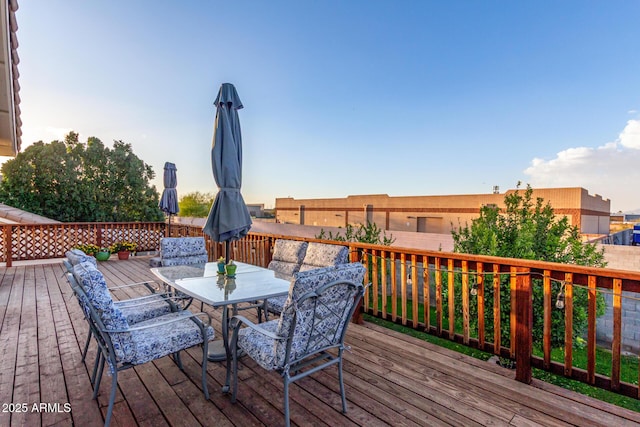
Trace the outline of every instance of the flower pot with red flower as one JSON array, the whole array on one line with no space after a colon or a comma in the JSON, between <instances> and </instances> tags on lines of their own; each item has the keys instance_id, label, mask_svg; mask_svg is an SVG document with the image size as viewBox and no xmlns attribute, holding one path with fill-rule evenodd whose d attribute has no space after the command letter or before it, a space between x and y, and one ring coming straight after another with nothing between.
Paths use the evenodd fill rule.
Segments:
<instances>
[{"instance_id":1,"label":"flower pot with red flower","mask_svg":"<svg viewBox=\"0 0 640 427\"><path fill-rule=\"evenodd\" d=\"M111 245L110 249L112 253L118 253L118 260L128 260L130 253L135 251L137 247L137 243L128 241L121 241L115 243Z\"/></svg>"}]
</instances>

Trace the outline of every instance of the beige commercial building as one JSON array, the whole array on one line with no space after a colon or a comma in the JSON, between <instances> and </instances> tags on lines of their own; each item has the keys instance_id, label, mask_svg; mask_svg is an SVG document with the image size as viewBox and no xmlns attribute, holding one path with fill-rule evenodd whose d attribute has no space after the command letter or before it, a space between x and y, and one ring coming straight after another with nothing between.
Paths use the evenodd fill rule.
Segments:
<instances>
[{"instance_id":1,"label":"beige commercial building","mask_svg":"<svg viewBox=\"0 0 640 427\"><path fill-rule=\"evenodd\" d=\"M505 195L517 190L510 190L505 193L466 195L420 196L407 196L391 197L385 194L349 196L345 198L313 199L276 198L276 220L281 223L312 225L324 227L343 227L347 224L364 224L370 222L385 230L396 231L405 231L446 234L461 225L470 224L471 220L478 217L482 206L492 204L503 208ZM557 216L567 216L571 224L577 226L581 234L594 235L608 234L610 219L610 200L604 199L599 195L590 195L585 188L567 188L533 189L533 199L542 198L545 202L549 202Z\"/></svg>"}]
</instances>

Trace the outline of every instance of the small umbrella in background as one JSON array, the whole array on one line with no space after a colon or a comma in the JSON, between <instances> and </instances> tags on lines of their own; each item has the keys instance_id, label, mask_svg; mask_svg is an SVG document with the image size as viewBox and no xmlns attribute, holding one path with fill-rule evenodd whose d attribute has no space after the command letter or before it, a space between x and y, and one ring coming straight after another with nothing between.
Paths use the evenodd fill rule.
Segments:
<instances>
[{"instance_id":1,"label":"small umbrella in background","mask_svg":"<svg viewBox=\"0 0 640 427\"><path fill-rule=\"evenodd\" d=\"M171 236L171 216L177 214L179 210L177 191L176 189L177 185L176 167L174 163L166 162L164 166L164 173L163 177L164 185L164 189L159 203L159 207L164 213L168 215L168 235Z\"/></svg>"},{"instance_id":2,"label":"small umbrella in background","mask_svg":"<svg viewBox=\"0 0 640 427\"><path fill-rule=\"evenodd\" d=\"M250 215L240 191L242 176L242 140L238 112L243 106L233 85L229 83L223 83L215 100L216 110L211 156L213 176L219 189L204 226L202 230L216 242L226 242L226 261L229 262L230 242L244 237L250 229L252 223Z\"/></svg>"}]
</instances>

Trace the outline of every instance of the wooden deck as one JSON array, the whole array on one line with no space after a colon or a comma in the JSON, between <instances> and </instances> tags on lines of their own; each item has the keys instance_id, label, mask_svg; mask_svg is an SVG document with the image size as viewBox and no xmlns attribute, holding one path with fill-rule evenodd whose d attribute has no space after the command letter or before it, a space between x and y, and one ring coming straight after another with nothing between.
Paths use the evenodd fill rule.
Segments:
<instances>
[{"instance_id":1,"label":"wooden deck","mask_svg":"<svg viewBox=\"0 0 640 427\"><path fill-rule=\"evenodd\" d=\"M370 324L350 326L347 341L353 350L345 355L345 379L348 402L348 414L341 414L336 368L312 375L293 385L291 391L291 417L293 425L342 426L492 425L533 426L599 425L606 426L640 425L640 414L601 402L536 380L531 386L514 381L514 372ZM35 426L102 426L107 403L110 377L104 376L98 402L92 400L89 376L95 352L93 344L85 365L81 360L81 348L87 335L87 325L66 281L61 262L0 268L0 426L18 425ZM183 356L185 371L180 371L169 357L122 372L112 425L231 426L282 425L282 380L276 373L266 373L248 358L243 359L237 404L231 404L229 398L219 391L225 375L225 363L210 363L208 371L211 400L205 400L200 387L200 356L197 348ZM143 280L153 280L146 257L137 257L127 261L106 261L99 266L112 286ZM219 327L220 311L208 309Z\"/></svg>"}]
</instances>

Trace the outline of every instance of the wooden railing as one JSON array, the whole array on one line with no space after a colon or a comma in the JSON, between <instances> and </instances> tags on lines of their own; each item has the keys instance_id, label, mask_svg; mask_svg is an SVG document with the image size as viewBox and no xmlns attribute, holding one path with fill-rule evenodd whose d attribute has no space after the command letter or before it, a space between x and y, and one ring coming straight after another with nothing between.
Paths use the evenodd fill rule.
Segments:
<instances>
[{"instance_id":1,"label":"wooden railing","mask_svg":"<svg viewBox=\"0 0 640 427\"><path fill-rule=\"evenodd\" d=\"M66 251L78 243L99 245L99 247L108 246L117 241L123 240L134 241L138 244L137 251L155 251L159 246L159 241L165 234L165 223L159 222L141 223L137 222L129 223L72 223L50 224L13 224L3 225L0 237L0 262L4 262L10 267L13 261L46 259L64 257Z\"/></svg>"},{"instance_id":2,"label":"wooden railing","mask_svg":"<svg viewBox=\"0 0 640 427\"><path fill-rule=\"evenodd\" d=\"M640 293L640 273L635 272L526 260L420 250L348 242L352 261L365 263L368 272L366 280L371 283L364 297L362 312L402 325L491 353L515 362L516 380L530 383L534 367L634 398L640 398L637 383L621 381L622 341L622 299L631 298L626 292ZM596 314L598 293L613 294L613 318L610 372L597 372ZM273 243L278 238L312 241L319 240L257 233L251 233L246 238L231 245L234 259L264 266L268 264ZM587 367L582 369L573 365L574 333L574 294L579 291L586 292L587 328L586 337ZM541 298L542 339L534 343L534 290L536 286ZM552 335L564 334L563 361L552 360ZM558 328L552 321L552 310L563 311L564 323ZM507 286L509 312L505 315L500 290ZM223 247L217 243L210 251L218 256L224 256ZM490 306L485 305L485 297L489 294L496 296ZM540 349L541 356L534 355L534 348ZM471 312L476 313L472 322Z\"/></svg>"},{"instance_id":3,"label":"wooden railing","mask_svg":"<svg viewBox=\"0 0 640 427\"><path fill-rule=\"evenodd\" d=\"M534 367L638 399L638 384L621 380L622 342L622 301L640 292L640 273L635 272L515 259L421 250L348 242L351 260L364 263L367 268L367 282L371 284L363 298L362 312L515 361L517 379L529 384ZM3 225L0 258L10 266L11 261L63 257L65 251L77 243L92 243L103 246L122 239L137 241L140 252L157 250L160 240L166 233L165 223L82 223L46 225ZM231 258L266 267L271 259L272 248L277 238L311 241L321 240L262 233L250 233L246 237L231 244ZM598 294L611 293L613 303L613 318L612 335L610 372L597 372L596 332L597 300ZM574 337L574 311L583 308L577 306L576 292L586 293L587 330L585 335L587 359L586 368L575 367L573 361ZM172 225L171 236L201 236L201 227ZM205 235L210 261L225 255L225 245L212 241ZM563 360L552 360L552 336L564 335ZM542 324L541 340L534 342L534 300L541 298L542 311L536 313L537 321ZM561 310L564 321L562 326L552 322L552 310Z\"/></svg>"}]
</instances>

